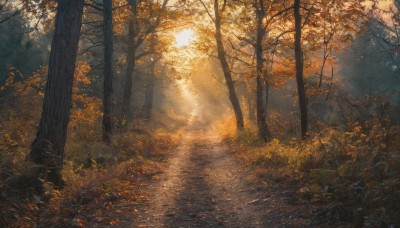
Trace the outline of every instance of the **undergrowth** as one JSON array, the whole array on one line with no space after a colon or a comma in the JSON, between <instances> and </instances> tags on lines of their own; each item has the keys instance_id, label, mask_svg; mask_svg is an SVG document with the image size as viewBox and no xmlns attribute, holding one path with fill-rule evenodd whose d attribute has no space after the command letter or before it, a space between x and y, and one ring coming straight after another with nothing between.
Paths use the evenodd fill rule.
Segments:
<instances>
[{"instance_id":1,"label":"undergrowth","mask_svg":"<svg viewBox=\"0 0 400 228\"><path fill-rule=\"evenodd\" d=\"M294 136L290 138L275 139L265 144L260 142L254 129L228 134L222 134L228 142L233 153L246 164L270 170L270 177L298 180L299 184L297 191L297 196L316 204L325 205L327 209L318 213L316 217L324 224L332 223L336 220L351 224L356 227L368 226L375 227L383 227L393 225L400 225L400 150L400 126L391 122L390 118L376 118L372 115L367 119L357 122L352 122L342 127L325 125L318 123L319 128L311 131L307 140L301 141Z\"/></svg>"},{"instance_id":2,"label":"undergrowth","mask_svg":"<svg viewBox=\"0 0 400 228\"><path fill-rule=\"evenodd\" d=\"M121 132L115 132L112 145L105 145L101 140L101 99L78 91L89 91L90 80L86 77L90 68L85 62L77 62L76 75L71 114L65 151L64 165L62 174L66 185L61 189L56 189L52 184L40 179L35 175L37 166L25 160L39 123L43 94L42 90L47 69L41 68L26 80L21 81L10 79L3 89L4 97L0 97L0 109L9 111L0 113L0 212L0 227L32 227L36 224L41 224L45 227L63 226L61 227L84 226L84 220L76 220L77 212L82 209L83 205L98 198L108 200L109 195L121 191L121 185L130 188L135 186L125 186L127 182L144 175L160 172L158 162L165 157L168 152L175 148L181 133L172 133L167 130L158 130L156 120L151 123L138 122ZM105 219L105 225L112 224L112 219ZM175 129L183 126L183 124L174 124Z\"/></svg>"}]
</instances>

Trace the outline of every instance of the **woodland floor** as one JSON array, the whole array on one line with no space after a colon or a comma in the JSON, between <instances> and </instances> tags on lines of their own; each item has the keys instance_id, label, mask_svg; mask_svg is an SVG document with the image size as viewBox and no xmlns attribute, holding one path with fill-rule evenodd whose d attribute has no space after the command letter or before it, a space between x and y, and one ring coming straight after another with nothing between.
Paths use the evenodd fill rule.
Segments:
<instances>
[{"instance_id":1,"label":"woodland floor","mask_svg":"<svg viewBox=\"0 0 400 228\"><path fill-rule=\"evenodd\" d=\"M284 177L272 179L265 175L255 174L255 170L244 165L229 152L228 146L215 135L204 129L204 123L194 119L189 122L186 133L176 150L158 163L159 169L147 175L142 174L126 181L120 192L106 193L106 197L82 203L75 210L67 226L82 227L322 227L329 227L316 217L324 208L311 203L296 196L298 188L297 182ZM48 227L61 225L59 222L43 221L40 226ZM340 227L337 223L330 227Z\"/></svg>"}]
</instances>

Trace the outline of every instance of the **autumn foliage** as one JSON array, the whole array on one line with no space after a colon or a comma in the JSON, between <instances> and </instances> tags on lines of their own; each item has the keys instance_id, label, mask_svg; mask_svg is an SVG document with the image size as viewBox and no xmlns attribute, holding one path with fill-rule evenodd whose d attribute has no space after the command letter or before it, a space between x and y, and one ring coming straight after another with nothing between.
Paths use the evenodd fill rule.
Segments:
<instances>
[{"instance_id":1,"label":"autumn foliage","mask_svg":"<svg viewBox=\"0 0 400 228\"><path fill-rule=\"evenodd\" d=\"M176 155L177 146L187 141L185 137L189 131L223 139L221 143L265 185L287 193L289 203L307 202L320 208L310 220L314 226L395 227L400 225L400 113L399 109L400 35L399 1L317 0L274 1L270 0L128 1L124 0L108 1L81 0L61 1L35 1L21 0L19 5L6 0L0 3L0 51L0 227L23 227L88 227L93 221L100 226L119 226L122 218L129 218L139 205L149 203L148 192L143 192L143 183L156 183L168 159ZM56 122L55 126L67 133L51 142L48 135L38 143L39 153L44 159L28 159L39 126L48 129L43 121ZM61 98L44 102L52 92ZM58 182L47 177L55 169ZM83 8L83 15L75 10L73 2ZM76 52L65 46L72 39ZM64 20L66 11L76 20ZM61 107L68 111L57 113L55 107ZM74 34L62 32L73 27ZM205 143L192 143L194 148ZM202 151L187 149L187 153ZM54 32L53 45L49 40Z\"/></svg>"}]
</instances>

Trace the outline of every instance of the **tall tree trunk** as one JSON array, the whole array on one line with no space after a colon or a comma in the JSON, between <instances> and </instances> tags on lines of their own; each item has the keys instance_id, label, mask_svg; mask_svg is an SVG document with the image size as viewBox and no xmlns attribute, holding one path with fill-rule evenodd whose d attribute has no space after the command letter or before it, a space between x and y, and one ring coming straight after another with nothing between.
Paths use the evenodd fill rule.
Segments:
<instances>
[{"instance_id":1,"label":"tall tree trunk","mask_svg":"<svg viewBox=\"0 0 400 228\"><path fill-rule=\"evenodd\" d=\"M294 0L294 5L295 27L295 48L296 70L296 77L298 93L300 110L301 120L301 135L302 139L305 139L307 133L308 125L308 116L306 96L304 83L303 68L304 68L303 63L303 56L301 44L302 28L301 16L300 11L300 0Z\"/></svg>"},{"instance_id":2,"label":"tall tree trunk","mask_svg":"<svg viewBox=\"0 0 400 228\"><path fill-rule=\"evenodd\" d=\"M112 0L103 0L103 11L104 27L103 31L104 35L104 86L103 109L103 138L102 136L103 141L109 143L111 142L112 128L112 120L113 86L113 34L112 11Z\"/></svg>"},{"instance_id":3,"label":"tall tree trunk","mask_svg":"<svg viewBox=\"0 0 400 228\"><path fill-rule=\"evenodd\" d=\"M152 115L154 91L155 70L155 67L157 62L155 59L151 64L151 71L147 78L146 88L145 93L145 97L143 109L143 116L146 121L148 121L151 119Z\"/></svg>"},{"instance_id":4,"label":"tall tree trunk","mask_svg":"<svg viewBox=\"0 0 400 228\"><path fill-rule=\"evenodd\" d=\"M75 64L82 22L83 0L59 0L58 2L55 33L53 37L49 62L48 75L46 86L41 119L36 137L31 146L31 150L28 156L29 160L43 167L42 172L43 177L57 185L61 185L62 181L61 172L63 164L65 142L70 115Z\"/></svg>"},{"instance_id":5,"label":"tall tree trunk","mask_svg":"<svg viewBox=\"0 0 400 228\"><path fill-rule=\"evenodd\" d=\"M263 0L258 0L255 5L256 5L256 10L255 8L256 14L257 24L256 47L255 46L256 54L256 60L257 64L256 68L257 72L257 76L256 80L257 84L256 96L257 104L257 124L259 137L265 142L269 140L269 136L268 131L266 120L266 100L264 103L264 90L266 81L264 77L267 74L264 71L263 48L262 44L263 38L265 34L265 30L263 27L262 23L265 13L264 7Z\"/></svg>"},{"instance_id":6,"label":"tall tree trunk","mask_svg":"<svg viewBox=\"0 0 400 228\"><path fill-rule=\"evenodd\" d=\"M254 102L253 90L250 85L249 83L245 83L245 85L244 87L247 104L248 112L248 117L250 121L254 123L256 120Z\"/></svg>"},{"instance_id":7,"label":"tall tree trunk","mask_svg":"<svg viewBox=\"0 0 400 228\"><path fill-rule=\"evenodd\" d=\"M120 117L119 120L119 126L122 127L124 118L127 124L129 123L132 117L132 113L131 113L130 109L132 94L133 78L133 74L135 66L136 52L136 44L135 40L136 34L136 28L137 6L137 0L128 0L131 6L131 13L129 23L128 46L126 60L127 65L126 69L125 80L122 99L123 99Z\"/></svg>"},{"instance_id":8,"label":"tall tree trunk","mask_svg":"<svg viewBox=\"0 0 400 228\"><path fill-rule=\"evenodd\" d=\"M214 0L214 6L215 18L214 23L215 21L216 34L215 36L217 45L218 55L224 75L228 89L229 93L229 98L233 107L236 119L236 125L238 130L244 130L244 123L243 116L239 101L236 92L229 65L226 59L225 51L224 46L222 41L221 24L221 19L219 9L218 0Z\"/></svg>"}]
</instances>

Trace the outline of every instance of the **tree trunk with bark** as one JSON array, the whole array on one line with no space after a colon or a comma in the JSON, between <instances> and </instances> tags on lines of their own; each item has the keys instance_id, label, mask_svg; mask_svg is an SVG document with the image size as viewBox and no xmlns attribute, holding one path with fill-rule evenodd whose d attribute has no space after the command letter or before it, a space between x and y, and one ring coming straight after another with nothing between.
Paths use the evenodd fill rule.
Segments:
<instances>
[{"instance_id":1,"label":"tree trunk with bark","mask_svg":"<svg viewBox=\"0 0 400 228\"><path fill-rule=\"evenodd\" d=\"M76 58L82 22L83 4L83 0L59 0L58 2L55 31L52 42L48 71L48 76L45 91L42 114L36 137L31 146L31 150L27 158L42 167L40 175L45 179L52 182L56 185L60 185L63 183L61 173L63 162L68 123L69 123L72 98L72 91Z\"/></svg>"},{"instance_id":2,"label":"tree trunk with bark","mask_svg":"<svg viewBox=\"0 0 400 228\"><path fill-rule=\"evenodd\" d=\"M150 69L151 67L151 71L147 78L146 88L145 93L145 97L143 109L143 116L146 121L147 121L151 120L153 107L154 91L155 70L155 67L157 62L155 59L151 64Z\"/></svg>"},{"instance_id":3,"label":"tree trunk with bark","mask_svg":"<svg viewBox=\"0 0 400 228\"><path fill-rule=\"evenodd\" d=\"M263 0L258 0L255 5L256 5L256 15L257 25L256 44L255 48L256 54L256 61L257 67L256 65L257 74L256 83L257 87L256 91L257 109L257 123L259 138L266 142L270 139L266 121L266 100L264 103L264 91L267 92L265 89L266 87L266 82L267 82L265 78L266 74L264 67L263 50L263 46L262 42L265 34L265 30L263 27L262 23L265 13L264 7ZM267 99L267 93L265 97Z\"/></svg>"},{"instance_id":4,"label":"tree trunk with bark","mask_svg":"<svg viewBox=\"0 0 400 228\"><path fill-rule=\"evenodd\" d=\"M295 28L295 48L296 70L296 77L298 93L300 110L301 120L301 136L304 140L306 137L308 126L308 114L305 87L304 83L303 68L304 68L303 63L303 56L301 44L302 28L302 22L300 11L300 0L294 0L294 6Z\"/></svg>"},{"instance_id":5,"label":"tree trunk with bark","mask_svg":"<svg viewBox=\"0 0 400 228\"><path fill-rule=\"evenodd\" d=\"M229 65L226 59L225 49L222 41L221 24L221 20L218 0L214 0L214 5L215 19L214 19L216 31L215 37L216 39L218 55L224 75L228 89L229 94L229 98L233 107L236 119L236 125L238 130L244 130L244 123L243 116L238 97L237 96Z\"/></svg>"},{"instance_id":6,"label":"tree trunk with bark","mask_svg":"<svg viewBox=\"0 0 400 228\"><path fill-rule=\"evenodd\" d=\"M244 89L245 91L246 103L247 101L248 115L249 121L253 122L254 124L256 121L256 117L255 112L256 108L253 106L255 106L254 101L254 95L253 93L254 91L252 87L249 83L245 83Z\"/></svg>"},{"instance_id":7,"label":"tree trunk with bark","mask_svg":"<svg viewBox=\"0 0 400 228\"><path fill-rule=\"evenodd\" d=\"M123 124L123 120L125 120L126 124L130 122L132 115L130 109L132 94L133 78L133 74L135 66L136 52L136 44L135 39L137 31L136 27L137 7L137 0L129 0L130 5L131 9L131 13L129 23L128 46L126 60L127 66L125 76L125 80L123 92L123 98L121 112L119 120L119 125L121 128Z\"/></svg>"},{"instance_id":8,"label":"tree trunk with bark","mask_svg":"<svg viewBox=\"0 0 400 228\"><path fill-rule=\"evenodd\" d=\"M102 121L103 129L103 134L102 138L104 142L111 143L112 128L113 124L112 123L113 87L113 33L112 10L112 0L103 0L103 13L104 27L103 31L104 35L104 86L103 109L103 123Z\"/></svg>"}]
</instances>

